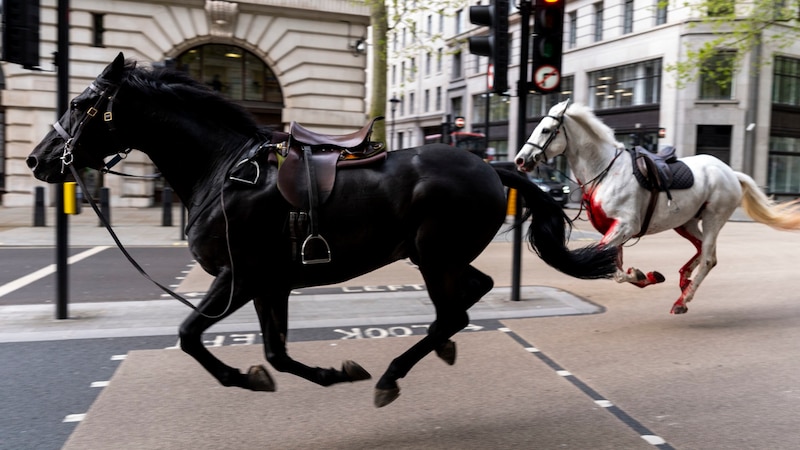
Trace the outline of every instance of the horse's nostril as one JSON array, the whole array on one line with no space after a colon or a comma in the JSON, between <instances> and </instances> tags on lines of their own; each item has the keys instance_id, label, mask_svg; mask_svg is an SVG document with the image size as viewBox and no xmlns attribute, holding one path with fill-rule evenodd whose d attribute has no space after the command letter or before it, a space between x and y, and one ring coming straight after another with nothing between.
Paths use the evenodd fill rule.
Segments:
<instances>
[{"instance_id":1,"label":"horse's nostril","mask_svg":"<svg viewBox=\"0 0 800 450\"><path fill-rule=\"evenodd\" d=\"M27 166L31 169L35 169L38 164L38 159L34 156L29 156L26 160Z\"/></svg>"},{"instance_id":2,"label":"horse's nostril","mask_svg":"<svg viewBox=\"0 0 800 450\"><path fill-rule=\"evenodd\" d=\"M522 166L524 163L525 162L523 158L521 157L517 157L519 158L516 158L515 162L518 166Z\"/></svg>"}]
</instances>

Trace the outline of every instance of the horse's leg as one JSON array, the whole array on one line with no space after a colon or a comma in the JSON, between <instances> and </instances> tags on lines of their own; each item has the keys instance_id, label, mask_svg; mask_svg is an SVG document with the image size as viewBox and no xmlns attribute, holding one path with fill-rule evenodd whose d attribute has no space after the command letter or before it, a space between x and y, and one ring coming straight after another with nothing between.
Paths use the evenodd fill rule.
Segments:
<instances>
[{"instance_id":1,"label":"horse's leg","mask_svg":"<svg viewBox=\"0 0 800 450\"><path fill-rule=\"evenodd\" d=\"M197 308L183 321L179 331L181 349L196 360L224 386L235 386L260 391L274 391L274 384L263 366L253 366L247 374L242 374L239 370L226 365L210 353L202 342L202 333L216 323L233 313L249 300L246 296L241 295L236 288L231 293L231 275L229 270L225 269L216 278L208 292Z\"/></svg>"},{"instance_id":2,"label":"horse's leg","mask_svg":"<svg viewBox=\"0 0 800 450\"><path fill-rule=\"evenodd\" d=\"M696 254L683 266L679 270L680 280L679 285L682 292L691 281L691 275L699 263L702 252L702 243L703 235L699 228L697 219L693 219L675 230L677 233L692 243L696 249Z\"/></svg>"},{"instance_id":3,"label":"horse's leg","mask_svg":"<svg viewBox=\"0 0 800 450\"><path fill-rule=\"evenodd\" d=\"M625 222L615 221L606 233L601 240L601 244L616 246L618 250L617 257L617 270L614 275L614 279L619 283L627 282L639 287L643 288L649 285L660 283L665 281L664 276L656 271L650 272L646 274L640 270L632 267L623 271L623 248L622 244L634 235L632 230L629 224Z\"/></svg>"},{"instance_id":4,"label":"horse's leg","mask_svg":"<svg viewBox=\"0 0 800 450\"><path fill-rule=\"evenodd\" d=\"M328 386L335 383L359 381L371 378L370 374L354 361L344 361L341 370L331 368L325 369L317 367L310 367L292 359L288 354L286 348L286 342L288 330L288 300L289 290L272 295L254 298L254 303L262 330L266 360L277 370L293 374L323 386Z\"/></svg>"},{"instance_id":5,"label":"horse's leg","mask_svg":"<svg viewBox=\"0 0 800 450\"><path fill-rule=\"evenodd\" d=\"M399 396L399 387L396 380L404 377L414 365L431 352L449 345L451 337L467 325L469 320L467 309L480 299L483 295L491 289L493 283L489 277L470 266L465 270L447 270L440 267L426 267L420 264L420 270L426 283L430 297L436 310L436 319L429 329L428 334L405 352L393 360L376 385L375 406L381 407L389 404Z\"/></svg>"},{"instance_id":6,"label":"horse's leg","mask_svg":"<svg viewBox=\"0 0 800 450\"><path fill-rule=\"evenodd\" d=\"M701 238L700 254L695 257L696 261L692 265L698 268L694 280L687 280L680 296L677 301L672 305L671 314L683 314L689 311L687 305L693 298L695 293L706 276L717 263L716 250L716 241L720 231L730 214L724 217L716 214L712 215L712 211L706 210L703 215L703 230L700 234ZM697 246L696 240L690 239L696 246Z\"/></svg>"},{"instance_id":7,"label":"horse's leg","mask_svg":"<svg viewBox=\"0 0 800 450\"><path fill-rule=\"evenodd\" d=\"M476 269L472 266L468 266L462 301L460 303L467 310L476 303L493 288L494 282L492 278ZM447 339L446 342L436 347L435 349L436 355L449 365L454 365L457 356L456 345L454 341ZM428 333L434 332L437 325L435 320L429 328Z\"/></svg>"}]
</instances>

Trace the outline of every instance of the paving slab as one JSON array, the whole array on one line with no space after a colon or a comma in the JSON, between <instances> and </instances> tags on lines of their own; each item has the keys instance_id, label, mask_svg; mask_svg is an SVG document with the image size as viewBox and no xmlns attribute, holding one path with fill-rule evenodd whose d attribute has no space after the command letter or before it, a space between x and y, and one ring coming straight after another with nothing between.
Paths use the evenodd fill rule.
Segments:
<instances>
[{"instance_id":1,"label":"paving slab","mask_svg":"<svg viewBox=\"0 0 800 450\"><path fill-rule=\"evenodd\" d=\"M323 388L296 377L273 372L279 390L273 393L258 393L219 386L194 360L177 350L131 351L66 444L64 450L85 450L119 448L154 449L239 449L258 448L303 449L476 449L499 448L650 449L654 448L560 377L503 332L458 334L459 360L452 368L433 356L423 360L401 383L401 397L389 406L377 410L372 404L374 380ZM355 359L377 377L393 358L417 340L411 337L367 341L290 343L289 352L299 360L324 367L338 366L343 359ZM211 350L229 364L243 368L263 360L261 346L231 346Z\"/></svg>"}]
</instances>

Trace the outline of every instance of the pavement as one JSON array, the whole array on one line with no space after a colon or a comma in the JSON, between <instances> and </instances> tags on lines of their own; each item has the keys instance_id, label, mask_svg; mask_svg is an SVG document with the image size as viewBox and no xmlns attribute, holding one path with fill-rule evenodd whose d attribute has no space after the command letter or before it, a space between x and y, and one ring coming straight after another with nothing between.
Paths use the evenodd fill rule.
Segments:
<instances>
[{"instance_id":1,"label":"pavement","mask_svg":"<svg viewBox=\"0 0 800 450\"><path fill-rule=\"evenodd\" d=\"M502 328L458 335L459 363L449 368L436 358L425 358L403 381L401 399L377 411L371 405L372 390L361 382L322 389L294 377L271 370L280 390L265 394L221 387L184 353L173 349L131 351L63 448L68 449L138 448L390 448L533 448L654 448L757 448L796 449L800 407L797 371L800 312L796 259L800 249L798 234L781 232L750 222L739 211L719 235L718 266L705 281L686 315L671 316L668 311L679 292L677 271L693 253L693 246L673 233L659 233L625 247L625 265L662 270L668 281L644 290L606 280L577 280L552 270L527 249L523 251L522 301L508 302L512 245L508 234L500 234L473 263L495 279L497 288L469 311L472 318L497 318ZM323 291L291 296L290 305L291 327L429 323L432 309L423 292L414 290L421 280L414 268L402 260L377 271ZM172 334L188 310L173 300L71 305L72 320L53 320L51 307L0 306L0 341L81 338L119 333ZM420 336L397 339L355 339L289 343L292 356L327 368L353 356L375 375ZM160 210L114 210L112 219L124 242L133 245L183 245L176 227L160 227ZM43 241L54 234L52 226L32 231L22 212L0 209L0 241L2 246L53 245L31 243L36 236ZM70 245L108 245L94 219L87 214L71 220ZM258 344L212 348L213 353L239 368L263 361L263 349ZM251 308L243 308L241 317L232 316L221 323L233 330L255 330ZM582 245L598 237L585 221L578 221L571 245ZM179 289L203 289L209 277L192 271ZM20 226L9 226L17 213Z\"/></svg>"},{"instance_id":2,"label":"pavement","mask_svg":"<svg viewBox=\"0 0 800 450\"><path fill-rule=\"evenodd\" d=\"M374 272L341 284L305 290L291 297L290 329L407 323L430 323L434 318L432 306L419 273L408 261L399 261ZM82 302L78 299L70 299L68 320L55 320L53 304L27 305L0 305L0 342L13 342L175 334L177 326L188 314L188 308L172 298L162 300L142 299L120 302ZM601 312L602 308L561 289L525 284L521 289L521 302L510 302L512 233L501 232L476 262L477 266L495 278L495 289L470 310L472 320L590 314ZM162 226L164 213L161 208L116 208L111 211L112 227L125 247L148 246L187 246L181 232L181 208L173 208L171 216L173 226ZM0 247L38 247L55 245L55 212L48 208L45 226L33 227L33 208L0 208ZM68 216L68 245L72 247L116 246L114 242L90 208L85 207L81 214ZM208 332L254 331L259 327L254 308L246 306L212 328ZM175 290L197 303L214 279L195 265ZM599 237L598 233L577 231L574 239L591 241ZM527 248L523 253L524 263L542 264ZM371 295L355 295L366 290ZM140 276L132 270L131 276Z\"/></svg>"}]
</instances>

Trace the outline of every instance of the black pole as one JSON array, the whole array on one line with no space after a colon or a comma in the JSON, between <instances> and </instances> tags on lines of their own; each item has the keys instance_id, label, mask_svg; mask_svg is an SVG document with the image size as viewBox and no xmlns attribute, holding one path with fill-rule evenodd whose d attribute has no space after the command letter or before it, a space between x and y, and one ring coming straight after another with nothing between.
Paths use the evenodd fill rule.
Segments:
<instances>
[{"instance_id":1,"label":"black pole","mask_svg":"<svg viewBox=\"0 0 800 450\"><path fill-rule=\"evenodd\" d=\"M173 195L171 187L165 186L162 192L162 226L173 226L172 207L172 199Z\"/></svg>"},{"instance_id":2,"label":"black pole","mask_svg":"<svg viewBox=\"0 0 800 450\"><path fill-rule=\"evenodd\" d=\"M56 185L56 268L57 272L56 295L56 319L68 319L68 217L64 210L64 192L63 183ZM69 0L58 0L57 52L55 58L58 73L57 86L57 118L68 110L69 96L69 13Z\"/></svg>"},{"instance_id":3,"label":"black pole","mask_svg":"<svg viewBox=\"0 0 800 450\"><path fill-rule=\"evenodd\" d=\"M517 140L518 145L526 141L527 125L526 117L527 109L527 99L529 88L528 73L530 27L531 0L521 0L519 6L521 18L521 34L518 89ZM512 260L512 282L511 301L520 301L522 246L522 231L520 227L515 227L513 236L514 240ZM521 216L521 208L522 202L519 195L517 195L515 222L519 223Z\"/></svg>"},{"instance_id":4,"label":"black pole","mask_svg":"<svg viewBox=\"0 0 800 450\"><path fill-rule=\"evenodd\" d=\"M46 226L45 198L45 191L44 187L38 186L34 188L35 201L34 206L34 212L33 227L42 227Z\"/></svg>"}]
</instances>

